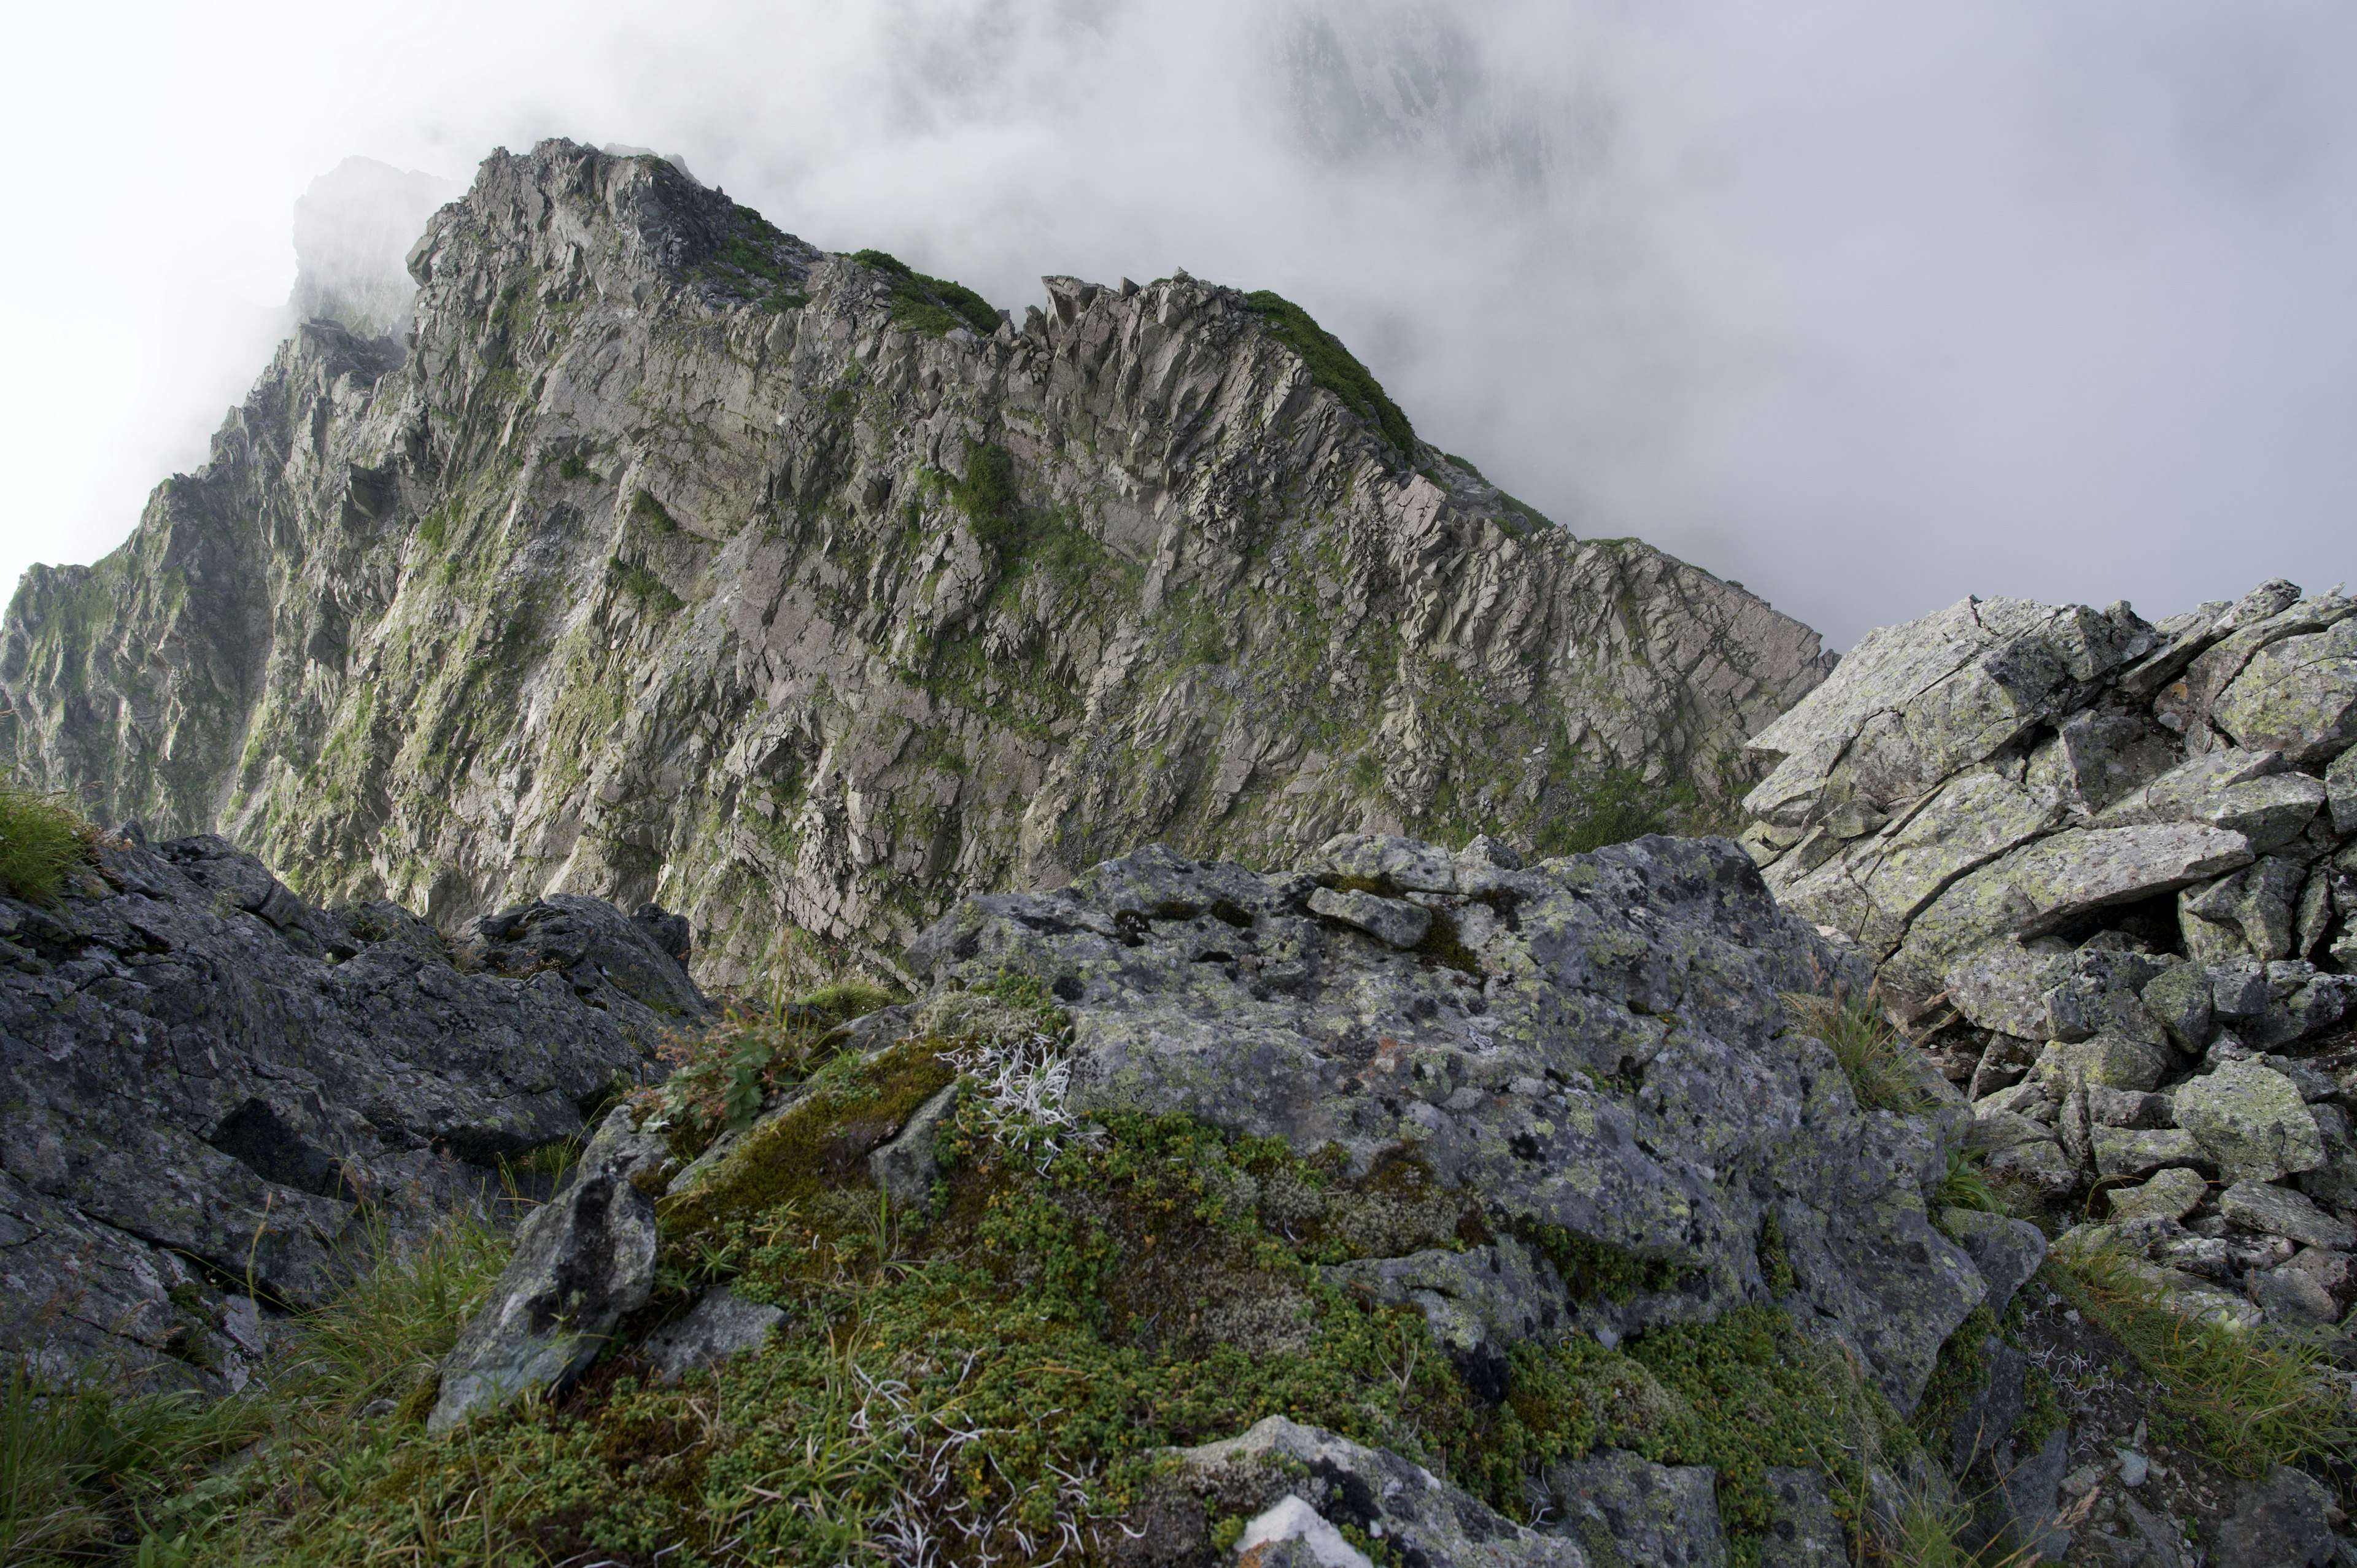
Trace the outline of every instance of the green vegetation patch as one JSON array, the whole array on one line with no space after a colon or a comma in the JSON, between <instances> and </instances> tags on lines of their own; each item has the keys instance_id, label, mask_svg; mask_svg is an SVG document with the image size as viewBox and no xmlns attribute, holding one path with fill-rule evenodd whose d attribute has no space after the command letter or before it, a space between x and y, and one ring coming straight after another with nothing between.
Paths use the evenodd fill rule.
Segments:
<instances>
[{"instance_id":1,"label":"green vegetation patch","mask_svg":"<svg viewBox=\"0 0 2357 1568\"><path fill-rule=\"evenodd\" d=\"M2341 1464L2357 1458L2357 1421L2323 1346L2268 1328L2237 1329L2185 1316L2166 1305L2164 1289L2138 1272L2134 1260L2117 1248L2102 1246L2054 1251L2041 1274L2087 1317L2122 1344L2160 1388L2164 1410L2189 1423L2212 1457L2238 1477L2261 1477L2275 1465L2321 1459Z\"/></svg>"},{"instance_id":2,"label":"green vegetation patch","mask_svg":"<svg viewBox=\"0 0 2357 1568\"><path fill-rule=\"evenodd\" d=\"M1650 782L1635 770L1616 768L1568 788L1568 800L1535 836L1534 848L1542 858L1581 854L1671 830L1681 813L1696 806L1700 796L1690 781Z\"/></svg>"},{"instance_id":3,"label":"green vegetation patch","mask_svg":"<svg viewBox=\"0 0 2357 1568\"><path fill-rule=\"evenodd\" d=\"M9 782L0 782L0 893L43 906L54 902L75 866L95 864L98 831L75 806L70 794L33 791Z\"/></svg>"},{"instance_id":4,"label":"green vegetation patch","mask_svg":"<svg viewBox=\"0 0 2357 1568\"><path fill-rule=\"evenodd\" d=\"M1271 291L1262 290L1246 295L1246 305L1264 318L1272 336L1304 359L1315 383L1336 396L1380 433L1404 458L1412 458L1415 448L1414 432L1405 415L1388 397L1370 372L1336 337L1323 329L1306 310Z\"/></svg>"},{"instance_id":5,"label":"green vegetation patch","mask_svg":"<svg viewBox=\"0 0 2357 1568\"><path fill-rule=\"evenodd\" d=\"M984 337L996 333L1000 324L999 311L979 294L953 281L922 275L887 252L867 248L852 254L851 261L886 275L890 281L893 297L892 315L896 322L932 336L942 336L963 325Z\"/></svg>"},{"instance_id":6,"label":"green vegetation patch","mask_svg":"<svg viewBox=\"0 0 2357 1568\"><path fill-rule=\"evenodd\" d=\"M1796 1026L1818 1036L1832 1049L1862 1109L1914 1115L1930 1109L1932 1102L1924 1077L1931 1069L1910 1044L1900 1037L1868 994L1827 997L1788 993L1781 998ZM1960 1173L1953 1165L1947 1177L1963 1207L1986 1207L1996 1199L1983 1180L1975 1185L1977 1173Z\"/></svg>"},{"instance_id":7,"label":"green vegetation patch","mask_svg":"<svg viewBox=\"0 0 2357 1568\"><path fill-rule=\"evenodd\" d=\"M696 270L704 276L722 285L742 298L756 301L775 313L797 309L808 304L807 295L799 288L794 270L777 252L788 243L787 238L755 209L731 202L726 233Z\"/></svg>"}]
</instances>

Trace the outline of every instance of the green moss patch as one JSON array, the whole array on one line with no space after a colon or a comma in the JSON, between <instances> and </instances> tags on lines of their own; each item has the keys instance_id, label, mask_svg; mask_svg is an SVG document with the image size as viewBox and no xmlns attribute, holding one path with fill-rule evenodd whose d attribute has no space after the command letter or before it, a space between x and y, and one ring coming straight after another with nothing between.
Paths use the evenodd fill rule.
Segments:
<instances>
[{"instance_id":1,"label":"green moss patch","mask_svg":"<svg viewBox=\"0 0 2357 1568\"><path fill-rule=\"evenodd\" d=\"M995 334L1000 324L999 313L979 294L955 282L919 274L888 253L868 248L854 253L850 260L884 274L891 282L893 319L898 323L933 336L942 336L963 325L981 337Z\"/></svg>"},{"instance_id":2,"label":"green moss patch","mask_svg":"<svg viewBox=\"0 0 2357 1568\"><path fill-rule=\"evenodd\" d=\"M1262 290L1246 295L1246 306L1264 318L1272 336L1304 359L1315 384L1334 394L1381 435L1404 457L1412 457L1415 449L1415 435L1406 416L1388 397L1371 373L1336 337L1323 329L1306 310L1271 291Z\"/></svg>"}]
</instances>

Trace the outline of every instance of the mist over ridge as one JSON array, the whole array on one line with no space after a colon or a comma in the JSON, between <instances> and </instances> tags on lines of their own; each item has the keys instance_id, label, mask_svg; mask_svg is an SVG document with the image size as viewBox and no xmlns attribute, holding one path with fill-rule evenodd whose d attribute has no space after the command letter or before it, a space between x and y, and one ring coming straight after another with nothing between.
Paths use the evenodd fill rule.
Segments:
<instances>
[{"instance_id":1,"label":"mist over ridge","mask_svg":"<svg viewBox=\"0 0 2357 1568\"><path fill-rule=\"evenodd\" d=\"M214 290L242 288L256 325L117 285L113 246L20 299L113 294L70 335L31 323L23 341L58 372L15 409L5 457L21 499L0 525L0 570L101 553L126 531L149 484L199 462L223 401L258 371L287 289L285 214L307 180L353 153L459 182L493 144L522 151L550 134L660 147L788 230L828 248L882 247L1016 309L1039 301L1039 274L1159 277L1174 269L1298 298L1369 363L1424 433L1583 534L1635 534L1764 594L1840 645L1971 592L2136 604L2158 616L2275 571L2325 584L2352 570L2356 316L2336 282L2357 258L2357 140L2340 94L2357 26L2324 5L1953 7L1894 14L1841 0L1755 15L1720 5L1158 6L932 0L845 15L696 5L652 31L596 8L561 27L532 6L478 21L431 5L396 29L365 11L318 30L178 47L268 46L214 60L199 112L219 114L244 80L272 84L238 108L257 156L204 158L217 225L239 216L249 257L206 255ZM61 414L118 331L148 366L111 433ZM163 195L130 202L147 237L198 231ZM123 47L125 91L176 45L168 32ZM145 141L150 180L176 166Z\"/></svg>"}]
</instances>

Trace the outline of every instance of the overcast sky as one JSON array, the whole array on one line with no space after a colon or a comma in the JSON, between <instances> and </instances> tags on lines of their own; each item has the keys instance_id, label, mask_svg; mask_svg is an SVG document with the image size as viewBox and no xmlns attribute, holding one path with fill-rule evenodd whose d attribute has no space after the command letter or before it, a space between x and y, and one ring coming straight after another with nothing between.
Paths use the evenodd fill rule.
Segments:
<instances>
[{"instance_id":1,"label":"overcast sky","mask_svg":"<svg viewBox=\"0 0 2357 1568\"><path fill-rule=\"evenodd\" d=\"M816 244L884 247L1019 311L1045 273L1146 279L1172 270L1292 295L1352 345L1427 436L1584 534L1634 533L1760 592L1839 644L1973 593L2135 604L2155 617L2281 574L2315 589L2357 576L2357 17L2348 0L1497 0L1353 5L1237 0L927 0L635 5L317 4L27 8L14 16L0 122L13 153L9 242L1 249L0 570L96 557L124 539L155 481L203 461L208 435L266 360L292 279L291 206L312 178L352 153L464 181L487 150L554 135L656 146Z\"/></svg>"}]
</instances>

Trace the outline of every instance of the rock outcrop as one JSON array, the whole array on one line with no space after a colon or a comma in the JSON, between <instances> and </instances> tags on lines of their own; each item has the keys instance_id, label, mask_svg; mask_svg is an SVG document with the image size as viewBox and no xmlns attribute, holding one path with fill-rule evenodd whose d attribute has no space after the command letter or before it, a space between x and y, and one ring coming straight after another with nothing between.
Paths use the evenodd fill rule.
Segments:
<instances>
[{"instance_id":1,"label":"rock outcrop","mask_svg":"<svg viewBox=\"0 0 2357 1568\"><path fill-rule=\"evenodd\" d=\"M1727 841L1652 838L1525 869L1487 840L1461 855L1403 838L1356 835L1333 840L1298 873L1265 875L1154 847L1095 866L1061 891L968 897L910 947L910 963L943 986L1013 972L1050 981L1075 1022L1069 1104L1075 1115L1127 1109L1182 1113L1221 1129L1338 1153L1353 1172L1407 1157L1484 1208L1493 1236L1477 1248L1344 1267L1361 1287L1415 1301L1464 1361L1497 1355L1526 1334L1576 1327L1608 1344L1656 1325L1710 1320L1740 1305L1780 1299L1857 1351L1899 1409L1911 1410L1943 1341L1988 1289L1970 1257L1932 1225L1925 1203L1963 1122L1862 1112L1831 1050L1789 1016L1781 996L1867 983L1862 966L1777 907L1748 859ZM1426 915L1437 937L1404 950L1346 913L1320 912L1326 885L1349 883Z\"/></svg>"},{"instance_id":2,"label":"rock outcrop","mask_svg":"<svg viewBox=\"0 0 2357 1568\"><path fill-rule=\"evenodd\" d=\"M2151 626L2130 611L1978 600L1865 639L1829 681L1752 743L1781 760L1745 802L1755 819L1744 836L1784 907L1855 942L1879 968L1881 993L1975 1105L1975 1139L1996 1173L2060 1199L2104 1185L2113 1235L2142 1249L2182 1305L2231 1319L2336 1320L2357 1296L2357 1155L2349 1134L2357 1091L2357 598L2277 583Z\"/></svg>"},{"instance_id":3,"label":"rock outcrop","mask_svg":"<svg viewBox=\"0 0 2357 1568\"><path fill-rule=\"evenodd\" d=\"M411 252L416 323L404 344L304 326L217 437L208 467L159 487L130 542L92 567L35 568L12 602L0 663L19 766L44 785L106 781L98 809L177 832L220 831L317 899L400 898L445 925L557 890L678 906L695 922L707 981L768 968L789 924L888 958L962 892L1053 884L1144 841L1283 865L1339 830L1494 831L1542 848L1578 847L1584 822L1723 812L1758 774L1741 745L1831 667L1813 633L1738 588L1631 540L1576 540L1425 444L1298 311L1177 274L1140 287L1047 279L1049 308L1002 319L970 294L879 256L823 253L663 162L550 142L524 156L496 154Z\"/></svg>"},{"instance_id":4,"label":"rock outcrop","mask_svg":"<svg viewBox=\"0 0 2357 1568\"><path fill-rule=\"evenodd\" d=\"M634 919L596 900L568 897L500 914L453 944L409 912L382 901L325 910L299 899L259 862L211 836L145 846L134 832L102 846L97 869L51 908L0 898L0 1056L7 1101L0 1151L0 1342L59 1376L91 1361L157 1369L209 1391L239 1385L273 1313L324 1303L368 1262L372 1235L400 1236L442 1210L500 1195L498 1159L583 1133L583 1111L642 1076L665 1029L700 1020L707 1007L679 965L679 931L658 909Z\"/></svg>"},{"instance_id":5,"label":"rock outcrop","mask_svg":"<svg viewBox=\"0 0 2357 1568\"><path fill-rule=\"evenodd\" d=\"M1491 838L1456 851L1390 835L1339 835L1292 874L1187 859L1158 844L1091 868L1062 890L967 897L909 947L934 993L835 1031L843 1055L683 1168L653 1101L615 1111L584 1158L576 1203L542 1209L499 1287L444 1365L437 1427L572 1378L599 1345L661 1379L711 1313L748 1317L740 1344L824 1328L827 1257L881 1258L899 1225L895 1270L952 1269L923 1297L951 1317L900 1328L926 1348L896 1365L981 1389L1011 1346L974 1337L996 1300L968 1230L1032 1202L974 1142L1006 1137L1028 1179L1046 1176L1058 1147L1112 1149L1144 1127L1189 1126L1251 1156L1257 1176L1221 1157L1218 1197L1197 1213L1250 1214L1275 1251L1233 1279L1166 1197L1139 1248L1168 1248L1167 1282L1134 1314L1092 1293L1082 1315L1146 1356L1164 1316L1222 1314L1214 1356L1299 1354L1318 1311L1419 1312L1465 1396L1483 1410L1550 1400L1548 1365L1623 1379L1614 1418L1713 1422L1627 1360L1612 1374L1589 1359L1740 1318L1798 1336L1766 1358L1825 1356L1807 1398L1851 1398L1867 1423L1917 1409L1947 1341L1979 1306L2001 1307L2044 1256L2036 1230L1981 1214L1932 1219L1928 1205L1968 1123L1959 1106L1911 1116L1862 1108L1837 1058L1785 999L1869 983L1857 953L1778 908L1752 862L1730 841L1652 838L1528 866ZM1366 1544L1431 1563L1725 1563L1772 1544L1771 1562L1846 1562L1850 1546L1822 1474L1789 1462L1762 1472L1749 1434L1715 1448L1739 1477L1614 1446L1534 1456L1502 1498L1527 1524L1400 1455L1274 1413L1235 1436L1178 1451L1094 1538L1121 1563L1371 1563ZM638 1313L664 1249L679 1262L708 1257L754 1305L716 1293ZM1302 1234L1334 1251L1306 1276L1340 1290L1317 1310L1275 1260ZM1855 1482L1894 1498L1950 1485L1936 1459L1902 1479L1868 1460ZM914 1139L958 1166L921 1180L877 1154ZM1100 1222L1125 1200L1117 1185L1071 1198ZM2013 1405L1974 1427L1993 1446L2021 1411ZM1043 1266L1029 1257L999 1259L1014 1289ZM715 1238L768 1238L759 1265ZM859 1240L824 1238L825 1215L851 1216ZM1842 1416L1824 1452L1867 1439ZM1720 1495L1731 1487L1746 1510L1723 1531ZM1051 1308L1017 1309L1027 1340ZM1074 1348L1049 1370L1080 1377Z\"/></svg>"}]
</instances>

